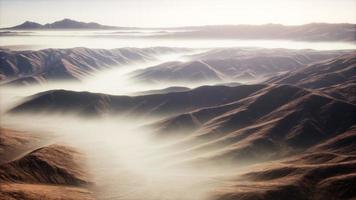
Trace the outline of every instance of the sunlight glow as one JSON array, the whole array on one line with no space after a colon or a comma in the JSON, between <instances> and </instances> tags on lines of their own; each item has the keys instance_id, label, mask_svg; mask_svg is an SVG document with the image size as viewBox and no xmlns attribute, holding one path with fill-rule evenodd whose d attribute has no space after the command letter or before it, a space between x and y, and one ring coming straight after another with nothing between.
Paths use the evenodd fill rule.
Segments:
<instances>
[{"instance_id":1,"label":"sunlight glow","mask_svg":"<svg viewBox=\"0 0 356 200\"><path fill-rule=\"evenodd\" d=\"M92 21L108 25L152 27L185 26L215 24L264 24L269 23L294 24L302 24L314 22L343 23L356 23L356 2L353 0L342 0L338 1L332 0L272 0L268 1L260 0L182 0L178 1L170 0L120 0L116 1L112 0L102 1L66 0L62 1L46 0L33 0L29 1L21 0L0 0L0 27L12 26L21 23L27 20L34 21L41 23L47 23L67 18L88 22ZM85 12L80 11L85 6ZM63 10L66 10L64 17Z\"/></svg>"}]
</instances>

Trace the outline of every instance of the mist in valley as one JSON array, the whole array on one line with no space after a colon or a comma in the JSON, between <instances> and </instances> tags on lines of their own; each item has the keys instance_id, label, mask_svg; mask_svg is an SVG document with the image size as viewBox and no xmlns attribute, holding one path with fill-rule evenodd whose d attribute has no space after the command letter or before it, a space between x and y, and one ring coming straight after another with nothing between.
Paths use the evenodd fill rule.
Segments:
<instances>
[{"instance_id":1,"label":"mist in valley","mask_svg":"<svg viewBox=\"0 0 356 200\"><path fill-rule=\"evenodd\" d=\"M117 115L105 114L94 117L88 117L71 114L63 114L54 112L11 114L6 111L31 98L36 94L47 91L61 89L75 91L85 91L115 95L136 95L140 92L158 90L174 86L194 88L204 85L224 84L220 81L171 83L165 82L148 84L133 80L127 75L134 71L170 61L189 61L188 55L195 53L201 53L208 50L196 49L186 53L165 55L158 57L157 61L151 61L111 68L91 75L80 81L63 81L21 86L1 86L0 94L1 102L1 117L0 126L41 136L47 139L41 145L62 144L74 147L84 154L87 162L87 169L94 183L92 189L98 199L112 199L135 200L139 199L158 200L176 200L180 199L193 200L209 199L209 191L222 184L221 176L228 175L228 168L218 163L214 166L205 166L203 168L186 164L197 157L176 157L181 152L186 150L179 146L180 141L173 137L164 139L157 137L154 129L148 125L161 121L165 116L152 116L136 117L128 115ZM187 133L175 133L179 135L190 135ZM29 151L34 150L38 146L33 146Z\"/></svg>"},{"instance_id":2,"label":"mist in valley","mask_svg":"<svg viewBox=\"0 0 356 200\"><path fill-rule=\"evenodd\" d=\"M223 176L229 175L229 168L218 163L214 166L204 166L204 169L186 164L197 157L175 157L180 152L185 150L179 146L179 140L171 139L160 139L154 136L154 130L148 128L148 124L155 122L160 119L155 117L139 119L125 116L107 116L86 118L68 114L66 115L53 113L41 114L26 113L18 115L5 114L1 115L1 126L26 132L46 138L41 145L59 144L74 147L85 155L86 165L84 166L94 183L91 187L97 199L119 199L128 200L143 199L156 200L160 199L165 200L169 199L174 200L182 199L195 200L208 199L212 189L222 184ZM33 149L38 148L34 145Z\"/></svg>"},{"instance_id":3,"label":"mist in valley","mask_svg":"<svg viewBox=\"0 0 356 200\"><path fill-rule=\"evenodd\" d=\"M345 181L340 190L344 198L352 196L355 167L355 93L355 29L353 24L340 24L316 23L301 25L231 25L193 26L170 28L157 28L117 27L64 19L50 24L40 24L28 22L0 31L0 155L6 158L0 162L0 194L32 200L40 197L56 200L60 198L118 200L228 200L235 199L252 200L287 199L292 195L296 199L307 199L311 196L318 200L334 195L338 199L338 191L330 189L340 180Z\"/></svg>"}]
</instances>

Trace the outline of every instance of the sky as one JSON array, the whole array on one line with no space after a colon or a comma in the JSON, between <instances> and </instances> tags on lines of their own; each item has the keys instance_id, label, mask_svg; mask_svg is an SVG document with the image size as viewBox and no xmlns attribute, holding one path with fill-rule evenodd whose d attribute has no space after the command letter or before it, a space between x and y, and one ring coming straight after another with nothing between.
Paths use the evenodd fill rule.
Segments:
<instances>
[{"instance_id":1,"label":"sky","mask_svg":"<svg viewBox=\"0 0 356 200\"><path fill-rule=\"evenodd\" d=\"M25 21L34 21L40 23L49 23L66 18L87 22L97 22L105 25L151 27L164 27L206 25L227 24L258 24L275 23L289 25L296 25L316 22L339 23L356 23L356 0L0 0L0 27L5 27L17 25Z\"/></svg>"}]
</instances>

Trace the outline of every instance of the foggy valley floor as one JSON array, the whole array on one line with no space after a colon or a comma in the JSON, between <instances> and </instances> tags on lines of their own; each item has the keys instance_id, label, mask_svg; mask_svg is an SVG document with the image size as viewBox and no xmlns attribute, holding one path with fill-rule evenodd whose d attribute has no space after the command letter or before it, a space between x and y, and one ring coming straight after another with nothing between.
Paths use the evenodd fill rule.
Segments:
<instances>
[{"instance_id":1,"label":"foggy valley floor","mask_svg":"<svg viewBox=\"0 0 356 200\"><path fill-rule=\"evenodd\" d=\"M354 49L341 48L322 50L252 47L229 47L209 48L195 47L95 48L81 47L60 49L14 50L4 48L0 50L0 113L0 197L4 199L71 199L165 200L211 200L330 199L356 199L356 143L356 54Z\"/></svg>"}]
</instances>

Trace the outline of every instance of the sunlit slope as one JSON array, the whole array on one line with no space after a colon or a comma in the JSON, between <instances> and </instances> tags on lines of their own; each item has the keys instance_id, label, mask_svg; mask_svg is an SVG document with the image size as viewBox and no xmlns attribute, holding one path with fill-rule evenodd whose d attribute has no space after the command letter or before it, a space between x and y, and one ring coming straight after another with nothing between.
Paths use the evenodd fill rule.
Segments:
<instances>
[{"instance_id":1,"label":"sunlit slope","mask_svg":"<svg viewBox=\"0 0 356 200\"><path fill-rule=\"evenodd\" d=\"M85 188L92 184L85 165L85 159L83 155L70 147L58 145L45 145L47 139L33 133L29 133L19 132L7 129L0 129L0 151L3 158L8 158L4 162L0 163L0 197L8 200L17 199L31 200L38 199L49 199L53 200L60 199L94 199L91 192Z\"/></svg>"}]
</instances>

